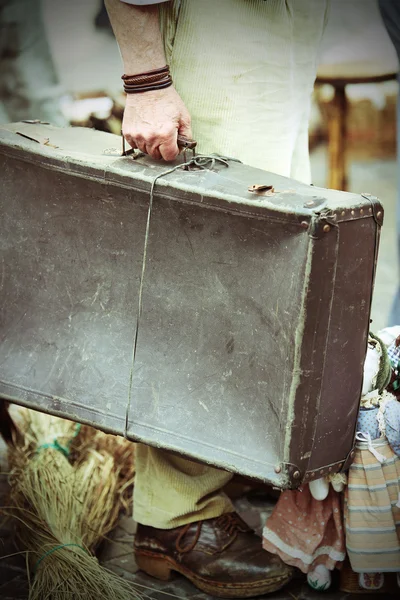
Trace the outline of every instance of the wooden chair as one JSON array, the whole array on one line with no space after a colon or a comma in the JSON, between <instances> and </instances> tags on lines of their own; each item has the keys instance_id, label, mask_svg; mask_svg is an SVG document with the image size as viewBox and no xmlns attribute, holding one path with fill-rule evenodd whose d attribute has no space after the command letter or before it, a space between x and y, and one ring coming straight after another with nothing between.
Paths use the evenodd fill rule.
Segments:
<instances>
[{"instance_id":1,"label":"wooden chair","mask_svg":"<svg viewBox=\"0 0 400 600\"><path fill-rule=\"evenodd\" d=\"M348 100L346 94L346 86L350 84L359 84L380 83L396 79L397 73L392 63L387 66L369 61L370 62L361 62L338 64L320 65L317 76L316 85L330 84L334 89L334 95L332 103L332 108L328 122L328 142L329 168L328 187L332 189L347 190L346 131L348 109Z\"/></svg>"}]
</instances>

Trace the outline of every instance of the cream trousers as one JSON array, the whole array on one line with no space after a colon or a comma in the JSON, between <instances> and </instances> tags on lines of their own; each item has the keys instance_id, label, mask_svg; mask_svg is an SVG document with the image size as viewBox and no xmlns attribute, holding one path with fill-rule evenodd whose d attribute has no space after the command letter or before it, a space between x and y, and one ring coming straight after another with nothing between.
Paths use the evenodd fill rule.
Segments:
<instances>
[{"instance_id":1,"label":"cream trousers","mask_svg":"<svg viewBox=\"0 0 400 600\"><path fill-rule=\"evenodd\" d=\"M194 138L198 141L198 151L206 153L216 153L240 159L244 163L309 183L311 179L308 148L308 119L321 39L327 19L329 0L174 0L160 6L160 20L167 60L170 65L175 85L191 114ZM137 445L134 517L139 523L167 529L205 518L212 518L234 509L222 489L231 478L229 473L175 456L159 449Z\"/></svg>"}]
</instances>

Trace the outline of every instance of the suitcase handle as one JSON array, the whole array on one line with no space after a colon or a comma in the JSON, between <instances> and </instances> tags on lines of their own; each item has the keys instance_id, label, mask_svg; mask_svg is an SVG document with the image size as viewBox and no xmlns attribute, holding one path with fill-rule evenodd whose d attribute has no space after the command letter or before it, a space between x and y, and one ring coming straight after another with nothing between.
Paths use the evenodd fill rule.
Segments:
<instances>
[{"instance_id":1,"label":"suitcase handle","mask_svg":"<svg viewBox=\"0 0 400 600\"><path fill-rule=\"evenodd\" d=\"M192 155L192 159L194 159L196 155L195 148L196 150L197 142L194 140L178 134L177 139L178 148L183 152L183 162L187 165L183 168L188 171L189 167L186 163L188 162L186 151L191 149Z\"/></svg>"},{"instance_id":2,"label":"suitcase handle","mask_svg":"<svg viewBox=\"0 0 400 600\"><path fill-rule=\"evenodd\" d=\"M189 149L194 151L197 145L197 141L194 140L178 134L177 139L177 143L179 148L182 149Z\"/></svg>"}]
</instances>

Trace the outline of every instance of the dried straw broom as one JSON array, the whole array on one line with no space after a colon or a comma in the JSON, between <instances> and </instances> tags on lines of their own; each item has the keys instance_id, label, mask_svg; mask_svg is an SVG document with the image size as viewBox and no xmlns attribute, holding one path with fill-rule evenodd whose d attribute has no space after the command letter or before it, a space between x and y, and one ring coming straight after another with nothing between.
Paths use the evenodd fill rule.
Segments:
<instances>
[{"instance_id":1,"label":"dried straw broom","mask_svg":"<svg viewBox=\"0 0 400 600\"><path fill-rule=\"evenodd\" d=\"M90 428L85 428L77 435L79 426L65 420L26 410L21 428L25 443L10 448L10 461L11 507L9 511L17 520L17 534L28 553L32 576L30 583L29 600L127 600L138 599L144 597L132 585L100 565L92 552L101 540L115 525L121 508L127 501L127 492L133 476L133 445L126 441L99 433ZM119 461L131 453L128 467Z\"/></svg>"}]
</instances>

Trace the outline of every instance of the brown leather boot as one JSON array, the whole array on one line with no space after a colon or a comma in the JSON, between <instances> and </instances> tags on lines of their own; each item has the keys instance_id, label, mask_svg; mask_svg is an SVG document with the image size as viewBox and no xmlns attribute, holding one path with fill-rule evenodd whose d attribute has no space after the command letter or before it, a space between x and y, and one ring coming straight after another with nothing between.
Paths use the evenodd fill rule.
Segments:
<instances>
[{"instance_id":1,"label":"brown leather boot","mask_svg":"<svg viewBox=\"0 0 400 600\"><path fill-rule=\"evenodd\" d=\"M284 564L279 557L271 554L262 549L261 540L235 512L225 514L217 518L200 521L169 530L158 529L138 524L135 542L135 556L138 567L148 574L162 580L170 580L172 570L180 573L188 579L199 589L211 595L224 598L249 598L279 590L291 580L292 569Z\"/></svg>"}]
</instances>

